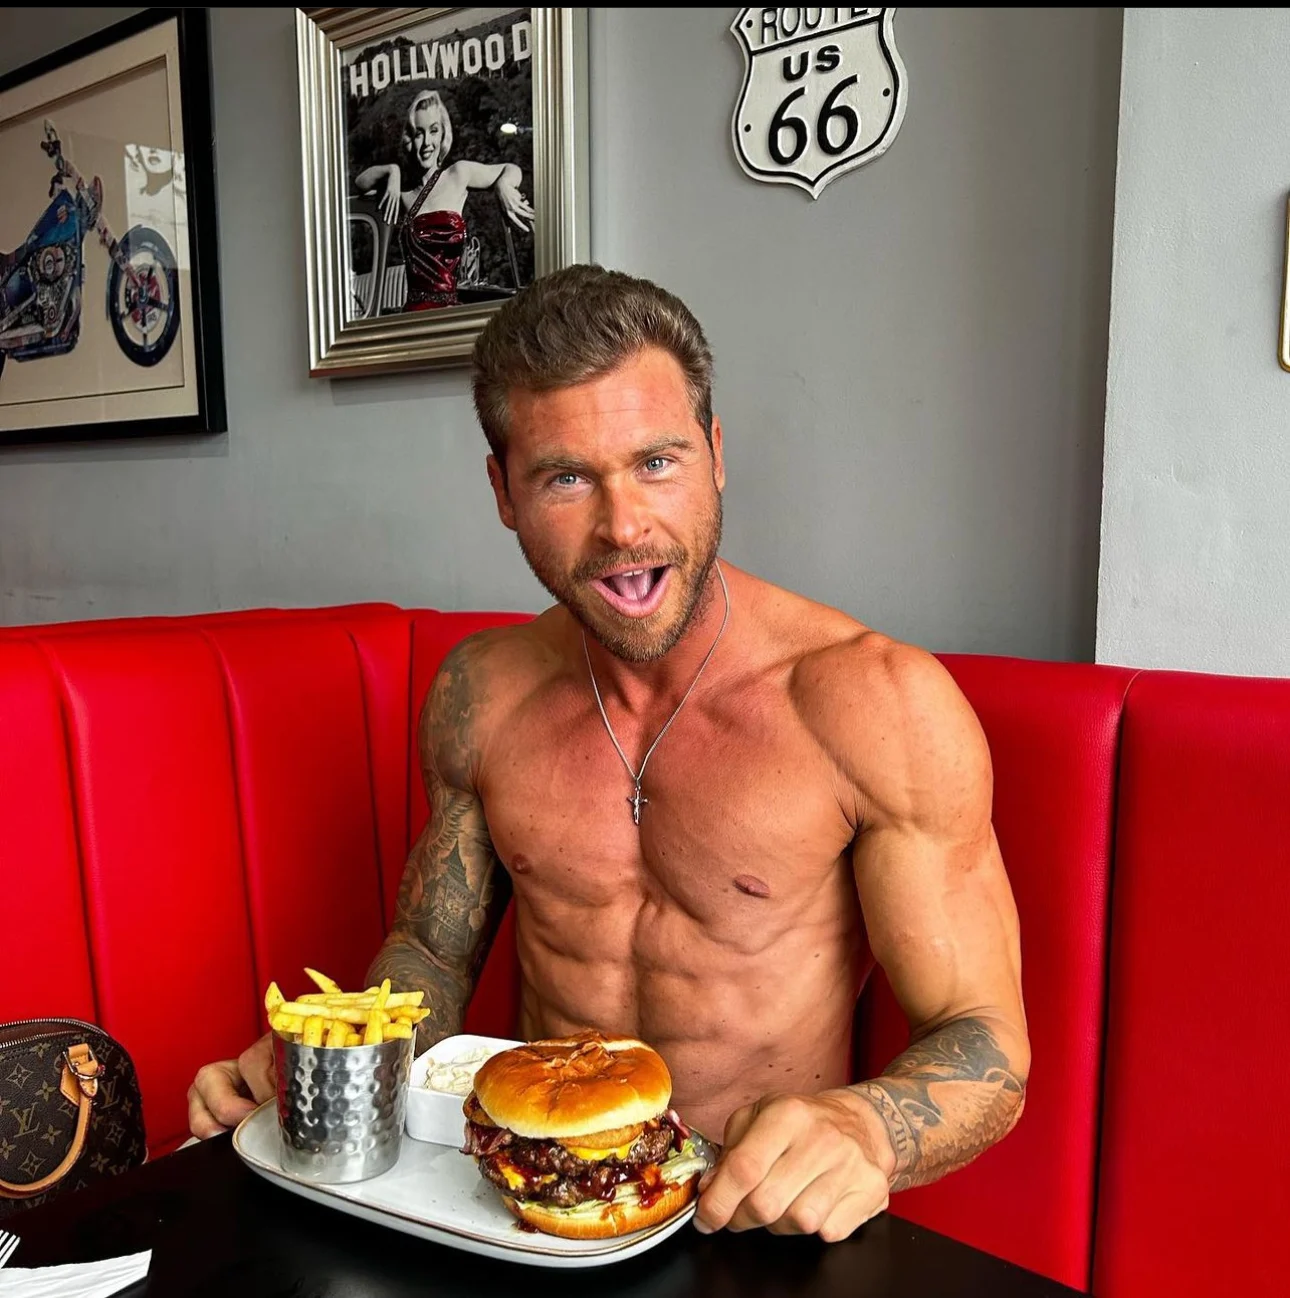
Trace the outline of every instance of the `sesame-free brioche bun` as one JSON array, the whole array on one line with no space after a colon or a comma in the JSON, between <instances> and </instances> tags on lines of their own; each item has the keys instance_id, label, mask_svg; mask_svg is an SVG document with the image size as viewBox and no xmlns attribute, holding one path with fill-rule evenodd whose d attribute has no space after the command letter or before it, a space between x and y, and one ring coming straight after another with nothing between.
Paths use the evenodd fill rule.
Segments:
<instances>
[{"instance_id":1,"label":"sesame-free brioche bun","mask_svg":"<svg viewBox=\"0 0 1290 1298\"><path fill-rule=\"evenodd\" d=\"M590 1030L564 1038L537 1041L492 1055L474 1075L474 1093L491 1122L522 1137L545 1140L582 1136L640 1124L659 1116L669 1105L672 1088L670 1075L661 1055L637 1039L607 1037Z\"/></svg>"},{"instance_id":2,"label":"sesame-free brioche bun","mask_svg":"<svg viewBox=\"0 0 1290 1298\"><path fill-rule=\"evenodd\" d=\"M670 1220L694 1198L699 1177L697 1172L684 1181L669 1185L646 1209L633 1194L624 1195L621 1190L612 1203L589 1202L575 1210L557 1208L535 1201L519 1201L508 1195L501 1195L505 1206L521 1221L544 1233L577 1240L611 1238L648 1228Z\"/></svg>"}]
</instances>

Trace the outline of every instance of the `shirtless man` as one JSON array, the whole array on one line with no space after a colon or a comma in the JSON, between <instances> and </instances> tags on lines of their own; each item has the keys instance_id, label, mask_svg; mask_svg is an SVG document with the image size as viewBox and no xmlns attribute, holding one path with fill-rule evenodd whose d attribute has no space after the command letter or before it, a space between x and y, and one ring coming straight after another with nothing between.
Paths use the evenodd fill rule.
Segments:
<instances>
[{"instance_id":1,"label":"shirtless man","mask_svg":"<svg viewBox=\"0 0 1290 1298\"><path fill-rule=\"evenodd\" d=\"M667 1059L681 1116L725 1147L701 1188L698 1229L759 1227L839 1240L887 1205L889 1191L928 1182L965 1164L1008 1131L1021 1113L1030 1058L1020 989L1018 919L990 821L992 793L988 748L971 709L935 658L718 560L724 480L722 426L710 409L711 357L698 324L681 302L648 282L582 265L539 280L494 316L475 349L475 403L492 450L487 467L500 515L557 605L528 624L473 635L450 652L430 690L419 736L432 816L404 871L395 924L368 976L428 992L419 1048L457 1031L507 900L514 893L522 981L522 1037L560 1036L588 1026L646 1039ZM852 1010L873 958L882 965L911 1025L911 1045L878 1077L849 1086ZM225 1128L273 1090L267 1038L238 1059L203 1068L190 1093L192 1130L203 1137Z\"/></svg>"}]
</instances>

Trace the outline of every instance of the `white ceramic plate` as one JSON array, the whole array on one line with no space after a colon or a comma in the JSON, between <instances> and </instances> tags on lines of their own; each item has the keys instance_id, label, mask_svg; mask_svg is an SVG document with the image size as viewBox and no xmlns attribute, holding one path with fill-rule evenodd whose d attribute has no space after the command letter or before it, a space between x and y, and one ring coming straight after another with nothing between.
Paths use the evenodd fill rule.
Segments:
<instances>
[{"instance_id":1,"label":"white ceramic plate","mask_svg":"<svg viewBox=\"0 0 1290 1298\"><path fill-rule=\"evenodd\" d=\"M369 1180L345 1185L323 1185L303 1180L281 1168L276 1103L272 1099L245 1117L233 1135L234 1150L252 1170L288 1191L370 1221L447 1246L507 1261L550 1267L592 1267L618 1261L651 1249L681 1228L694 1215L695 1203L662 1225L614 1239L579 1241L522 1231L491 1186L482 1179L473 1159L455 1149L415 1140L404 1133L399 1161L391 1170Z\"/></svg>"}]
</instances>

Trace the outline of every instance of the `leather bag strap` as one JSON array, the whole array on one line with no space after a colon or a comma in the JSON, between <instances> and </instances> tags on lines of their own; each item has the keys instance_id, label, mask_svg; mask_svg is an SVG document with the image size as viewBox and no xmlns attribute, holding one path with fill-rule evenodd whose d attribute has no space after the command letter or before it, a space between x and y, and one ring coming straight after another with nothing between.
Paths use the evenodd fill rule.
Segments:
<instances>
[{"instance_id":1,"label":"leather bag strap","mask_svg":"<svg viewBox=\"0 0 1290 1298\"><path fill-rule=\"evenodd\" d=\"M78 1104L77 1126L68 1152L58 1166L39 1180L26 1184L17 1184L0 1179L0 1198L21 1199L41 1194L59 1182L72 1168L83 1152L93 1101L96 1094L100 1066L87 1043L72 1046L64 1055L60 1091L70 1099L75 1097Z\"/></svg>"}]
</instances>

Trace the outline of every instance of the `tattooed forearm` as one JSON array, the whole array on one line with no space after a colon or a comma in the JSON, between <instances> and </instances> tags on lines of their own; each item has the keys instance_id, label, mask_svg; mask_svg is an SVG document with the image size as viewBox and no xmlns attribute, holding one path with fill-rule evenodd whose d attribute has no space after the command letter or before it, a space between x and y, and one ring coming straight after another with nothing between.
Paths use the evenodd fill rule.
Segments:
<instances>
[{"instance_id":1,"label":"tattooed forearm","mask_svg":"<svg viewBox=\"0 0 1290 1298\"><path fill-rule=\"evenodd\" d=\"M463 1016L471 994L470 984L458 973L437 966L428 952L413 943L402 941L392 936L384 945L370 969L369 986L388 976L392 985L402 990L423 990L426 994L424 1005L430 1012L416 1028L416 1049L418 1053L445 1038L461 1033Z\"/></svg>"},{"instance_id":2,"label":"tattooed forearm","mask_svg":"<svg viewBox=\"0 0 1290 1298\"><path fill-rule=\"evenodd\" d=\"M477 671L471 680L472 642L466 641L449 655L434 683L423 714L420 739L425 783L431 807L430 819L404 870L392 929L369 972L369 982L388 977L395 988L426 991L424 1007L431 1011L417 1029L419 1050L460 1031L465 1010L510 896L509 878L496 856L479 799L469 790L478 753L477 714L481 702Z\"/></svg>"},{"instance_id":3,"label":"tattooed forearm","mask_svg":"<svg viewBox=\"0 0 1290 1298\"><path fill-rule=\"evenodd\" d=\"M424 1007L431 1011L417 1028L418 1051L461 1031L463 1017L488 951L510 897L510 880L489 846L473 841L467 826L461 825L454 841L444 843L458 817L450 804L436 826L428 828L405 872L394 924L368 975L369 984L387 977L401 990L425 990Z\"/></svg>"},{"instance_id":4,"label":"tattooed forearm","mask_svg":"<svg viewBox=\"0 0 1290 1298\"><path fill-rule=\"evenodd\" d=\"M989 1024L982 1018L963 1018L949 1023L911 1045L877 1078L851 1088L873 1106L885 1125L896 1159L892 1190L900 1190L929 1182L966 1164L1007 1133L1019 1117L1024 1101L1026 1079L1014 1070Z\"/></svg>"}]
</instances>

